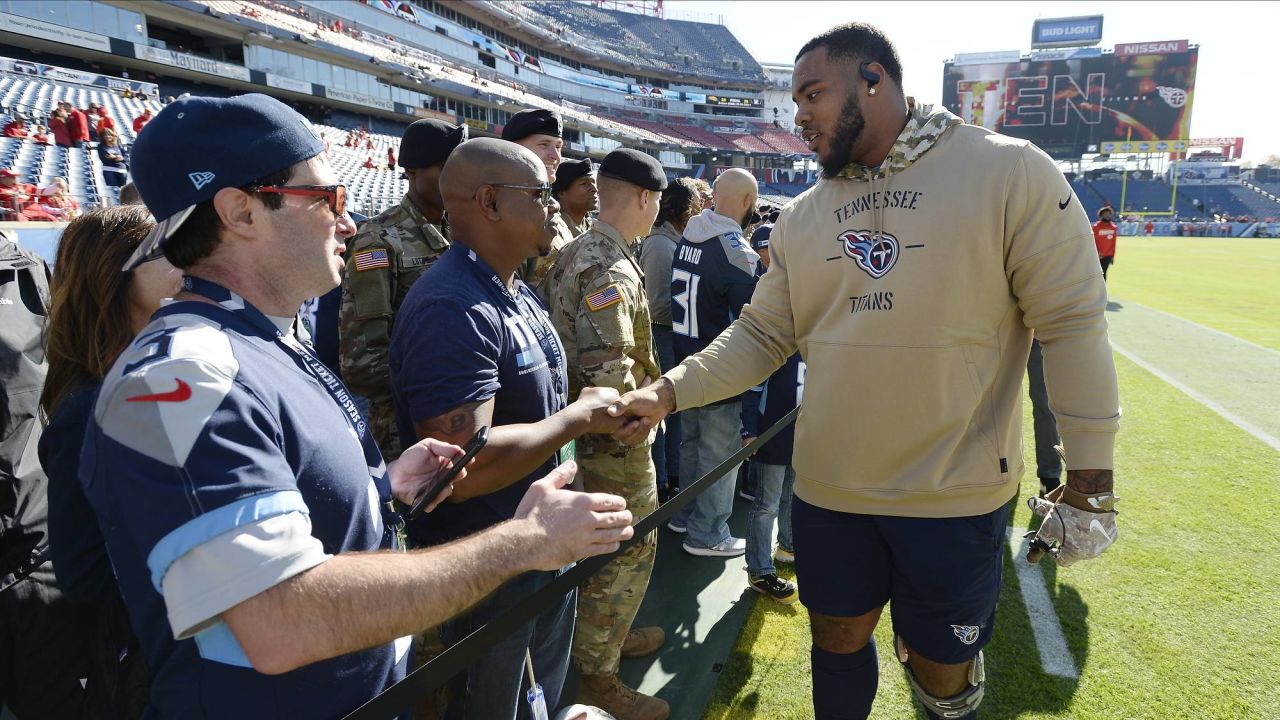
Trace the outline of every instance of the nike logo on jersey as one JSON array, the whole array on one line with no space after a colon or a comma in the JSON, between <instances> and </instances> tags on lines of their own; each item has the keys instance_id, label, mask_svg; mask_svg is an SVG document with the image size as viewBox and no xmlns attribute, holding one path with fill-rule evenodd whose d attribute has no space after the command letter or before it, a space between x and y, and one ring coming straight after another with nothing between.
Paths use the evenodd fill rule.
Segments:
<instances>
[{"instance_id":1,"label":"nike logo on jersey","mask_svg":"<svg viewBox=\"0 0 1280 720\"><path fill-rule=\"evenodd\" d=\"M191 398L192 394L191 388L187 383L180 379L176 379L177 385L176 389L168 392L135 396L126 398L126 402L183 402Z\"/></svg>"},{"instance_id":2,"label":"nike logo on jersey","mask_svg":"<svg viewBox=\"0 0 1280 720\"><path fill-rule=\"evenodd\" d=\"M1064 210L1070 203L1072 195L1069 195L1066 199L1058 203L1059 210Z\"/></svg>"}]
</instances>

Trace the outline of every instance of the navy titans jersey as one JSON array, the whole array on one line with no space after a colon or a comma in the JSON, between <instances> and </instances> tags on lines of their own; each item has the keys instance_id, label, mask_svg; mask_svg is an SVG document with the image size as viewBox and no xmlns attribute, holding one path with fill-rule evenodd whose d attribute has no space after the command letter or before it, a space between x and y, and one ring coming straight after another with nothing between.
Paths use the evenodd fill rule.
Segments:
<instances>
[{"instance_id":1,"label":"navy titans jersey","mask_svg":"<svg viewBox=\"0 0 1280 720\"><path fill-rule=\"evenodd\" d=\"M391 498L382 457L345 390L317 359L243 299L211 283L187 277L187 288L219 303L179 302L165 306L122 354L104 380L82 450L80 480L97 517L120 588L152 674L148 718L340 718L404 676L409 638L317 662L284 674L266 675L253 670L230 628L214 614L206 625L189 628L191 636L177 641L170 619L182 609L168 606L161 587L167 570L188 552L242 526L290 513L305 513L325 555L392 548L394 532L384 514ZM246 577L290 561L283 556L244 569ZM229 597L227 609L244 598Z\"/></svg>"},{"instance_id":2,"label":"navy titans jersey","mask_svg":"<svg viewBox=\"0 0 1280 720\"><path fill-rule=\"evenodd\" d=\"M396 319L388 358L398 427L405 446L417 441L416 423L439 416L462 405L494 399L492 426L538 422L565 408L568 382L562 345L539 298L519 279L513 294L488 265L466 246L456 242L411 287ZM554 453L525 478L501 490L457 503L444 503L409 526L410 537L419 545L435 544L470 534L512 518L528 486L555 468L557 458Z\"/></svg>"},{"instance_id":3,"label":"navy titans jersey","mask_svg":"<svg viewBox=\"0 0 1280 720\"><path fill-rule=\"evenodd\" d=\"M753 293L759 270L759 256L748 246L740 231L713 236L703 241L691 241L687 235L678 243L673 260L671 287L671 311L675 360L679 362L702 350L735 320Z\"/></svg>"}]
</instances>

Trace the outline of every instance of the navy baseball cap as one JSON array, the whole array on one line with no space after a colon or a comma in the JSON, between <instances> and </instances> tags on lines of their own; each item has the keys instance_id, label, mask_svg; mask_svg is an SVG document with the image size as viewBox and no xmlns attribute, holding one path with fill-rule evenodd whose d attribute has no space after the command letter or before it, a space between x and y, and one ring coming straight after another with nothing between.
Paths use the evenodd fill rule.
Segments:
<instances>
[{"instance_id":1,"label":"navy baseball cap","mask_svg":"<svg viewBox=\"0 0 1280 720\"><path fill-rule=\"evenodd\" d=\"M167 105L144 126L131 149L130 166L133 181L145 205L158 223L122 268L127 271L156 256L164 243L174 234L199 203L209 200L224 187L240 187L323 153L326 144L305 118L273 97L255 93L225 98L186 96Z\"/></svg>"},{"instance_id":2,"label":"navy baseball cap","mask_svg":"<svg viewBox=\"0 0 1280 720\"><path fill-rule=\"evenodd\" d=\"M769 247L771 232L773 228L773 224L764 224L755 229L750 240L752 248L756 250L764 249Z\"/></svg>"}]
</instances>

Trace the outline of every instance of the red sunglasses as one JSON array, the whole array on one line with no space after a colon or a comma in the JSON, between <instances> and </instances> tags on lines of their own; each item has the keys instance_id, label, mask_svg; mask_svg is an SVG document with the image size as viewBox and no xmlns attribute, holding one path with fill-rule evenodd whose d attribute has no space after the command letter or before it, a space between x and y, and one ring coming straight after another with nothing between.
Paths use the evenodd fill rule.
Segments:
<instances>
[{"instance_id":1,"label":"red sunglasses","mask_svg":"<svg viewBox=\"0 0 1280 720\"><path fill-rule=\"evenodd\" d=\"M329 207L336 217L345 216L346 186L341 184L336 185L299 185L277 186L260 185L248 187L244 189L249 192L318 197L326 197Z\"/></svg>"}]
</instances>

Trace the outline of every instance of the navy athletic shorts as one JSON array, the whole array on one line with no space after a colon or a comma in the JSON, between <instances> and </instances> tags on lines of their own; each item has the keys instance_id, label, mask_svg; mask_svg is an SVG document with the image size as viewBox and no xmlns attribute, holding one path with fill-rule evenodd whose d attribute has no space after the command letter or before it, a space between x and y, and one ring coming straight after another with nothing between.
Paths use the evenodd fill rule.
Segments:
<instances>
[{"instance_id":1,"label":"navy athletic shorts","mask_svg":"<svg viewBox=\"0 0 1280 720\"><path fill-rule=\"evenodd\" d=\"M843 513L820 508L794 497L792 511L794 545L800 600L811 612L837 617L855 617L890 603L894 630L912 650L937 663L956 664L971 660L991 638L1002 575L1003 550L1010 513L1009 503L986 515L952 518L913 518Z\"/></svg>"}]
</instances>

